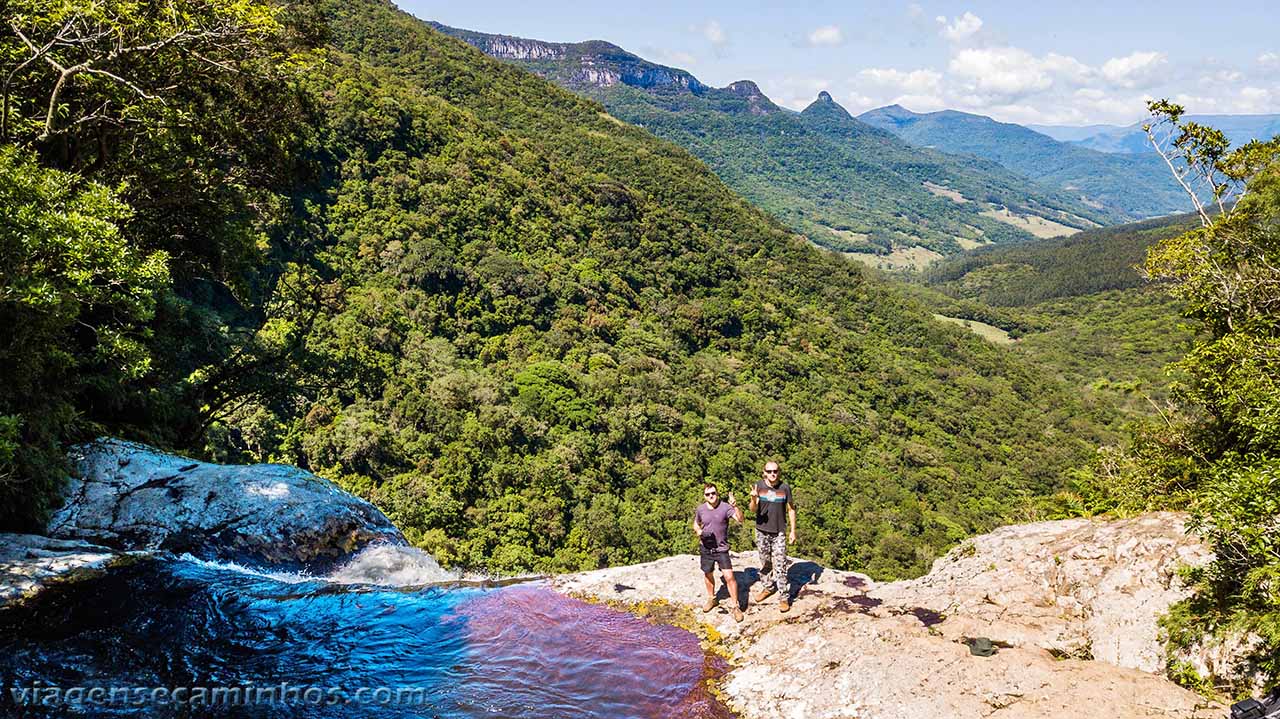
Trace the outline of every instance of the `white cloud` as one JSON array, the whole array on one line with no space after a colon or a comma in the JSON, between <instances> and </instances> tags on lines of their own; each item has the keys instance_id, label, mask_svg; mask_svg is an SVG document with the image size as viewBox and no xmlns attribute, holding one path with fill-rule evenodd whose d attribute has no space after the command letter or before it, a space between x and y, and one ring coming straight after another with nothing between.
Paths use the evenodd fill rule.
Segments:
<instances>
[{"instance_id":1,"label":"white cloud","mask_svg":"<svg viewBox=\"0 0 1280 719\"><path fill-rule=\"evenodd\" d=\"M725 46L728 42L728 37L718 21L712 20L703 26L702 31L703 36L714 46L718 48Z\"/></svg>"},{"instance_id":2,"label":"white cloud","mask_svg":"<svg viewBox=\"0 0 1280 719\"><path fill-rule=\"evenodd\" d=\"M1239 91L1239 98L1234 107L1235 112L1262 113L1269 111L1274 111L1275 105L1273 98L1280 99L1277 93L1265 88L1246 86Z\"/></svg>"},{"instance_id":3,"label":"white cloud","mask_svg":"<svg viewBox=\"0 0 1280 719\"><path fill-rule=\"evenodd\" d=\"M661 64L682 69L688 69L697 64L698 57L689 52L666 48L647 47L641 48L643 56L651 59Z\"/></svg>"},{"instance_id":4,"label":"white cloud","mask_svg":"<svg viewBox=\"0 0 1280 719\"><path fill-rule=\"evenodd\" d=\"M836 25L827 25L817 28L808 34L807 38L809 46L833 46L842 44L845 38L840 27Z\"/></svg>"},{"instance_id":5,"label":"white cloud","mask_svg":"<svg viewBox=\"0 0 1280 719\"><path fill-rule=\"evenodd\" d=\"M1136 51L1126 56L1109 59L1099 68L1103 77L1119 87L1130 88L1147 86L1159 79L1159 74L1167 63L1167 58L1164 53L1151 51Z\"/></svg>"},{"instance_id":6,"label":"white cloud","mask_svg":"<svg viewBox=\"0 0 1280 719\"><path fill-rule=\"evenodd\" d=\"M846 95L846 99L844 105L847 111L855 115L879 106L879 102L873 97L861 94L855 91L851 91Z\"/></svg>"},{"instance_id":7,"label":"white cloud","mask_svg":"<svg viewBox=\"0 0 1280 719\"><path fill-rule=\"evenodd\" d=\"M977 93L1005 99L1010 99L1047 89L1053 84L1053 78L1040 61L1024 50L1012 47L999 48L965 49L954 55L949 64L948 70Z\"/></svg>"},{"instance_id":8,"label":"white cloud","mask_svg":"<svg viewBox=\"0 0 1280 719\"><path fill-rule=\"evenodd\" d=\"M1059 124L1130 124L1145 118L1147 101L1165 96L1186 106L1192 113L1280 113L1280 84L1273 69L1280 69L1280 50L1255 55L1256 62L1236 66L1210 58L1178 57L1154 50L1124 51L1094 65L1062 52L1038 51L997 42L990 28L971 12L935 18L914 2L905 9L921 38L939 35L950 40L946 63L912 68L869 67L826 87L853 111L896 103L921 113L947 108L987 115L1004 122ZM796 107L809 104L812 93L797 94Z\"/></svg>"},{"instance_id":9,"label":"white cloud","mask_svg":"<svg viewBox=\"0 0 1280 719\"><path fill-rule=\"evenodd\" d=\"M936 21L942 26L939 31L942 36L952 42L961 42L970 38L982 28L983 22L981 18L967 11L962 15L957 17L950 21L944 16L937 16Z\"/></svg>"},{"instance_id":10,"label":"white cloud","mask_svg":"<svg viewBox=\"0 0 1280 719\"><path fill-rule=\"evenodd\" d=\"M825 78L788 76L773 82L769 82L767 87L761 87L765 94L777 104L796 110L803 109L813 102L820 91L831 89L831 83Z\"/></svg>"},{"instance_id":11,"label":"white cloud","mask_svg":"<svg viewBox=\"0 0 1280 719\"><path fill-rule=\"evenodd\" d=\"M942 74L934 70L924 69L905 71L889 68L867 68L858 73L858 80L881 87L889 88L895 91L908 94L926 94L935 95L941 91Z\"/></svg>"},{"instance_id":12,"label":"white cloud","mask_svg":"<svg viewBox=\"0 0 1280 719\"><path fill-rule=\"evenodd\" d=\"M1095 75L1095 71L1091 68L1072 57L1050 52L1040 61L1045 71L1057 78L1074 85L1078 85L1086 83Z\"/></svg>"},{"instance_id":13,"label":"white cloud","mask_svg":"<svg viewBox=\"0 0 1280 719\"><path fill-rule=\"evenodd\" d=\"M1223 69L1202 75L1199 79L1200 85L1214 86L1230 84L1236 83L1245 78L1242 72L1235 70Z\"/></svg>"}]
</instances>

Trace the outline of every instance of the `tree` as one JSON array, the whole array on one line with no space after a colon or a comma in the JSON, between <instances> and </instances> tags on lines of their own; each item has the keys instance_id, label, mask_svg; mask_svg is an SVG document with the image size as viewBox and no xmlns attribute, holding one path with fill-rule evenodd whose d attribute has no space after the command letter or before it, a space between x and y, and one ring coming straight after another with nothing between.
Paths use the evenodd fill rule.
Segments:
<instances>
[{"instance_id":1,"label":"tree","mask_svg":"<svg viewBox=\"0 0 1280 719\"><path fill-rule=\"evenodd\" d=\"M93 432L110 432L190 451L212 415L237 405L235 393L259 395L287 352L296 349L294 326L315 313L300 307L265 327L272 305L306 304L305 292L278 284L287 263L268 260L289 233L288 190L310 178L295 153L307 131L306 107L293 76L307 64L307 52L323 35L307 7L289 11L269 0L10 0L0 24L0 139L12 208L0 204L0 232L6 239L2 293L6 314L20 329L3 357L8 385L0 407L0 461L25 483L8 494L0 524L35 527L55 495L62 445ZM39 212L30 197L43 197Z\"/></svg>"},{"instance_id":2,"label":"tree","mask_svg":"<svg viewBox=\"0 0 1280 719\"><path fill-rule=\"evenodd\" d=\"M1173 643L1180 645L1244 635L1258 636L1245 676L1271 683L1280 675L1280 136L1268 142L1254 141L1232 151L1220 130L1181 121L1182 107L1163 100L1149 104L1155 119L1148 127L1168 127L1163 155L1194 199L1194 183L1209 189L1217 212L1212 214L1196 199L1202 226L1153 246L1144 265L1149 278L1161 282L1184 304L1184 314L1199 321L1205 334L1175 366L1184 379L1173 386L1173 403L1161 426L1149 430L1137 443L1129 470L1150 478L1133 486L1168 487L1170 476L1187 496L1191 513L1190 529L1203 535L1216 554L1213 561L1192 573L1197 595L1174 611L1167 623Z\"/></svg>"},{"instance_id":3,"label":"tree","mask_svg":"<svg viewBox=\"0 0 1280 719\"><path fill-rule=\"evenodd\" d=\"M29 525L46 506L61 470L61 441L92 428L83 426L89 413L81 401L85 392L118 392L122 386L146 373L152 364L144 327L169 279L165 254L138 252L120 229L130 210L110 189L70 174L40 167L30 153L11 147L0 147L0 302L0 324L8 336L0 344L0 367L6 380L0 384L0 523Z\"/></svg>"},{"instance_id":4,"label":"tree","mask_svg":"<svg viewBox=\"0 0 1280 719\"><path fill-rule=\"evenodd\" d=\"M0 142L28 138L43 142L58 136L84 135L102 128L143 125L154 111L166 108L181 79L170 72L174 65L193 59L215 74L236 72L239 64L265 47L261 39L278 30L277 9L265 4L232 0L168 0L150 3L133 0L74 0L66 3L47 0L12 0L8 5L8 28L13 34L0 49L8 64L2 85L3 111L0 115Z\"/></svg>"},{"instance_id":5,"label":"tree","mask_svg":"<svg viewBox=\"0 0 1280 719\"><path fill-rule=\"evenodd\" d=\"M1189 196L1205 227L1213 223L1202 196L1208 192L1219 213L1228 214L1230 202L1237 202L1247 191L1247 181L1274 159L1276 151L1276 141L1265 142L1254 140L1232 151L1226 134L1218 129L1182 119L1185 109L1180 105L1163 99L1148 102L1148 108L1153 120L1142 125L1149 141L1168 166L1176 181Z\"/></svg>"}]
</instances>

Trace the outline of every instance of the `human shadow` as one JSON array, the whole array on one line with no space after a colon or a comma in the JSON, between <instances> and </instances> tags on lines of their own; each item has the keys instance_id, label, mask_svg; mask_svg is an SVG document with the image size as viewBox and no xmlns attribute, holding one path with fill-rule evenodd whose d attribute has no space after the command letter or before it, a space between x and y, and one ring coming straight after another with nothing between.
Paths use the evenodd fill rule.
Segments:
<instances>
[{"instance_id":1,"label":"human shadow","mask_svg":"<svg viewBox=\"0 0 1280 719\"><path fill-rule=\"evenodd\" d=\"M789 586L788 601L793 602L802 595L806 586L818 582L825 568L815 562L806 560L799 560L790 562L787 571L787 581ZM752 587L762 580L761 568L755 567L747 567L733 571L739 594L737 598L739 606L746 606ZM724 584L722 576L717 578L719 586L715 596L717 600L729 598L728 586Z\"/></svg>"}]
</instances>

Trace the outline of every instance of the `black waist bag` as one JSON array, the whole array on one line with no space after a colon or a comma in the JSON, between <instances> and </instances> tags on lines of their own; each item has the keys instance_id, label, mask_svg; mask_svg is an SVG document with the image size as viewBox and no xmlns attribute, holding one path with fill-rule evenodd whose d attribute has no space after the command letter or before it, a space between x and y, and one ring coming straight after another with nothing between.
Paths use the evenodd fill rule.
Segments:
<instances>
[{"instance_id":1,"label":"black waist bag","mask_svg":"<svg viewBox=\"0 0 1280 719\"><path fill-rule=\"evenodd\" d=\"M1234 704L1231 708L1231 719L1280 719L1280 685L1271 691L1263 700L1249 699Z\"/></svg>"}]
</instances>

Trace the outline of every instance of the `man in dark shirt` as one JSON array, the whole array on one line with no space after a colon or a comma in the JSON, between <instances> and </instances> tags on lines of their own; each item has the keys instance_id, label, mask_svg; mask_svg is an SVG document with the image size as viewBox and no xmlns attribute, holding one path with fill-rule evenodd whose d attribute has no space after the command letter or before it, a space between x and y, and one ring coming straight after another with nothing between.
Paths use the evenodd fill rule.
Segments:
<instances>
[{"instance_id":1,"label":"man in dark shirt","mask_svg":"<svg viewBox=\"0 0 1280 719\"><path fill-rule=\"evenodd\" d=\"M756 544L762 564L761 573L761 587L751 599L758 603L776 592L780 595L779 606L780 612L785 613L790 610L790 596L787 578L788 560L786 544L783 539L784 516L788 530L787 541L794 544L797 538L794 503L789 485L781 481L779 464L771 461L765 464L762 473L762 480L756 483L751 490L750 507L756 519Z\"/></svg>"},{"instance_id":2,"label":"man in dark shirt","mask_svg":"<svg viewBox=\"0 0 1280 719\"><path fill-rule=\"evenodd\" d=\"M699 540L701 570L703 574L708 597L703 608L703 612L709 612L717 606L714 572L716 566L720 567L732 604L733 616L737 622L744 621L738 594L738 590L729 555L728 532L729 521L742 522L743 515L730 492L726 502L720 502L717 486L708 482L704 487L705 502L697 507L694 514L692 527Z\"/></svg>"}]
</instances>

